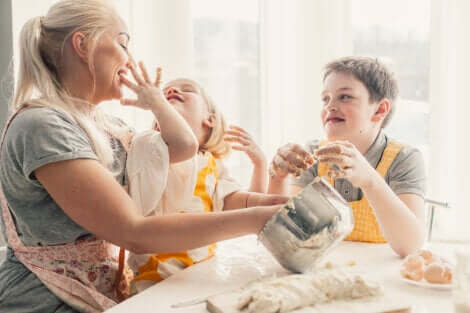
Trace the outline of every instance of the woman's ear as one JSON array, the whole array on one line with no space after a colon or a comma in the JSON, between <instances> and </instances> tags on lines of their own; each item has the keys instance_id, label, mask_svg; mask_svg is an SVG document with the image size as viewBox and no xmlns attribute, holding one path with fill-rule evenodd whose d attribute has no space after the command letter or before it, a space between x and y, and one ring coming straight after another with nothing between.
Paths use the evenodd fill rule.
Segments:
<instances>
[{"instance_id":1,"label":"woman's ear","mask_svg":"<svg viewBox=\"0 0 470 313\"><path fill-rule=\"evenodd\" d=\"M85 35L81 32L76 32L72 34L71 41L73 49L73 50L84 62L88 63L88 48L86 39Z\"/></svg>"},{"instance_id":2,"label":"woman's ear","mask_svg":"<svg viewBox=\"0 0 470 313\"><path fill-rule=\"evenodd\" d=\"M203 126L210 128L214 128L216 124L216 118L214 113L211 113L207 118L202 121Z\"/></svg>"},{"instance_id":3,"label":"woman's ear","mask_svg":"<svg viewBox=\"0 0 470 313\"><path fill-rule=\"evenodd\" d=\"M380 122L384 120L388 114L390 110L391 104L390 102L386 97L378 102L378 105L376 110L372 118L372 121L375 122Z\"/></svg>"}]
</instances>

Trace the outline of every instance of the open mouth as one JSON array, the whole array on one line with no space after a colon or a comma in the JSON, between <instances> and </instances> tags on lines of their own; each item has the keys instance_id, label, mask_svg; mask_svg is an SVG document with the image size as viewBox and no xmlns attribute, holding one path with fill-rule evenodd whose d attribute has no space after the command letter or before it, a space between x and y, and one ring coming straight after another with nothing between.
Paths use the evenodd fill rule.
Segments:
<instances>
[{"instance_id":1,"label":"open mouth","mask_svg":"<svg viewBox=\"0 0 470 313\"><path fill-rule=\"evenodd\" d=\"M167 99L170 103L171 101L172 100L176 100L182 102L183 102L183 98L180 96L176 94L174 94L167 96Z\"/></svg>"}]
</instances>

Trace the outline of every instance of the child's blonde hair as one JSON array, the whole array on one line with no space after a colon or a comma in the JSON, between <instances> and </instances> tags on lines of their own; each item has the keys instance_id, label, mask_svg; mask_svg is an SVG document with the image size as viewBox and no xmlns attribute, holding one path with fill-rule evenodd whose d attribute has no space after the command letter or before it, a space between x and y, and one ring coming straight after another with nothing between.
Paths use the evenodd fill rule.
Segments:
<instances>
[{"instance_id":1,"label":"child's blonde hair","mask_svg":"<svg viewBox=\"0 0 470 313\"><path fill-rule=\"evenodd\" d=\"M65 113L75 120L86 132L101 163L109 168L113 161L113 152L107 132L118 137L126 133L123 127L113 124L106 115L86 101L72 97L61 81L60 72L65 69L63 54L66 42L75 32L80 31L85 35L88 48L90 52L88 61L90 72L93 78L93 93L95 84L93 55L100 37L112 26L122 21L112 6L104 0L62 0L51 6L46 16L30 18L21 29L19 44L20 52L19 71L16 91L11 106L14 113L25 106L46 107L53 108Z\"/></svg>"},{"instance_id":2,"label":"child's blonde hair","mask_svg":"<svg viewBox=\"0 0 470 313\"><path fill-rule=\"evenodd\" d=\"M211 98L207 94L203 88L195 82L198 86L202 96L206 103L209 113L215 115L215 125L211 129L209 133L209 137L206 143L202 144L199 149L201 151L207 151L211 153L215 158L220 159L228 157L231 152L231 145L226 141L224 139L225 132L227 131L228 127L224 117L220 111L216 106Z\"/></svg>"}]
</instances>

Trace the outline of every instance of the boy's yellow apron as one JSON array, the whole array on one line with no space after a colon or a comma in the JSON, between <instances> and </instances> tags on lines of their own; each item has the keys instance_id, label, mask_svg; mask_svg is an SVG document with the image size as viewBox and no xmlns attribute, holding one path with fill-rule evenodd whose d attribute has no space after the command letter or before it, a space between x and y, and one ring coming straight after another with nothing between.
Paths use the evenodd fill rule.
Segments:
<instances>
[{"instance_id":1,"label":"boy's yellow apron","mask_svg":"<svg viewBox=\"0 0 470 313\"><path fill-rule=\"evenodd\" d=\"M212 244L207 247L208 251L206 257L199 260L195 260L189 255L187 251L182 252L164 253L156 254L151 256L146 264L139 267L139 275L134 278L135 281L139 281L143 280L159 282L164 279L160 275L158 269L159 264L165 262L171 261L169 262L179 261L186 267L190 266L208 259L214 255L215 253L216 244ZM214 176L217 185L218 177L217 166L215 158L211 155L210 155L207 166L198 171L196 184L194 192L194 196L199 197L203 204L205 212L213 212L213 204L211 195L208 194L206 186L206 180L209 175Z\"/></svg>"},{"instance_id":2,"label":"boy's yellow apron","mask_svg":"<svg viewBox=\"0 0 470 313\"><path fill-rule=\"evenodd\" d=\"M361 200L348 202L352 208L355 222L353 230L344 240L378 243L385 243L386 240L381 232L373 210L365 196L363 196ZM384 179L392 163L403 147L400 143L391 140L387 145L379 162L376 169L383 179ZM334 180L328 177L327 173L331 170L328 165L324 163L319 163L318 168L318 176L326 178L333 187L334 185Z\"/></svg>"}]
</instances>

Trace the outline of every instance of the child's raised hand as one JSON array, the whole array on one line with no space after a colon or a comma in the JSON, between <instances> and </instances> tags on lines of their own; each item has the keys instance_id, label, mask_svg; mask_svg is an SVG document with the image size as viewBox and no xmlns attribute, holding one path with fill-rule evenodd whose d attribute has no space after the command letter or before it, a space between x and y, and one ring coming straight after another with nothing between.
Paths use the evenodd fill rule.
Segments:
<instances>
[{"instance_id":1,"label":"child's raised hand","mask_svg":"<svg viewBox=\"0 0 470 313\"><path fill-rule=\"evenodd\" d=\"M269 172L271 177L276 178L285 178L288 174L292 174L295 176L299 176L302 172L304 170L308 168L314 164L314 160L310 153L308 153L301 145L289 143L279 148L270 165Z\"/></svg>"},{"instance_id":2,"label":"child's raised hand","mask_svg":"<svg viewBox=\"0 0 470 313\"><path fill-rule=\"evenodd\" d=\"M266 168L266 159L264 154L260 147L256 143L252 138L251 135L242 128L231 124L225 134L224 140L232 143L232 149L245 152L255 167L262 167Z\"/></svg>"},{"instance_id":3,"label":"child's raised hand","mask_svg":"<svg viewBox=\"0 0 470 313\"><path fill-rule=\"evenodd\" d=\"M139 62L140 74L138 71L132 58L128 66L136 83L132 82L122 74L120 76L120 82L136 93L138 99L126 99L122 98L120 102L123 105L134 106L145 110L149 110L153 109L155 104L160 103L167 100L166 99L160 87L161 79L161 68L157 68L157 74L154 82L151 81L145 66L143 62Z\"/></svg>"},{"instance_id":4,"label":"child's raised hand","mask_svg":"<svg viewBox=\"0 0 470 313\"><path fill-rule=\"evenodd\" d=\"M363 187L369 183L369 179L375 171L369 163L353 144L347 141L334 141L315 150L314 157L320 162L328 163L332 171L328 175L334 178L343 178L349 180L355 187Z\"/></svg>"}]
</instances>

